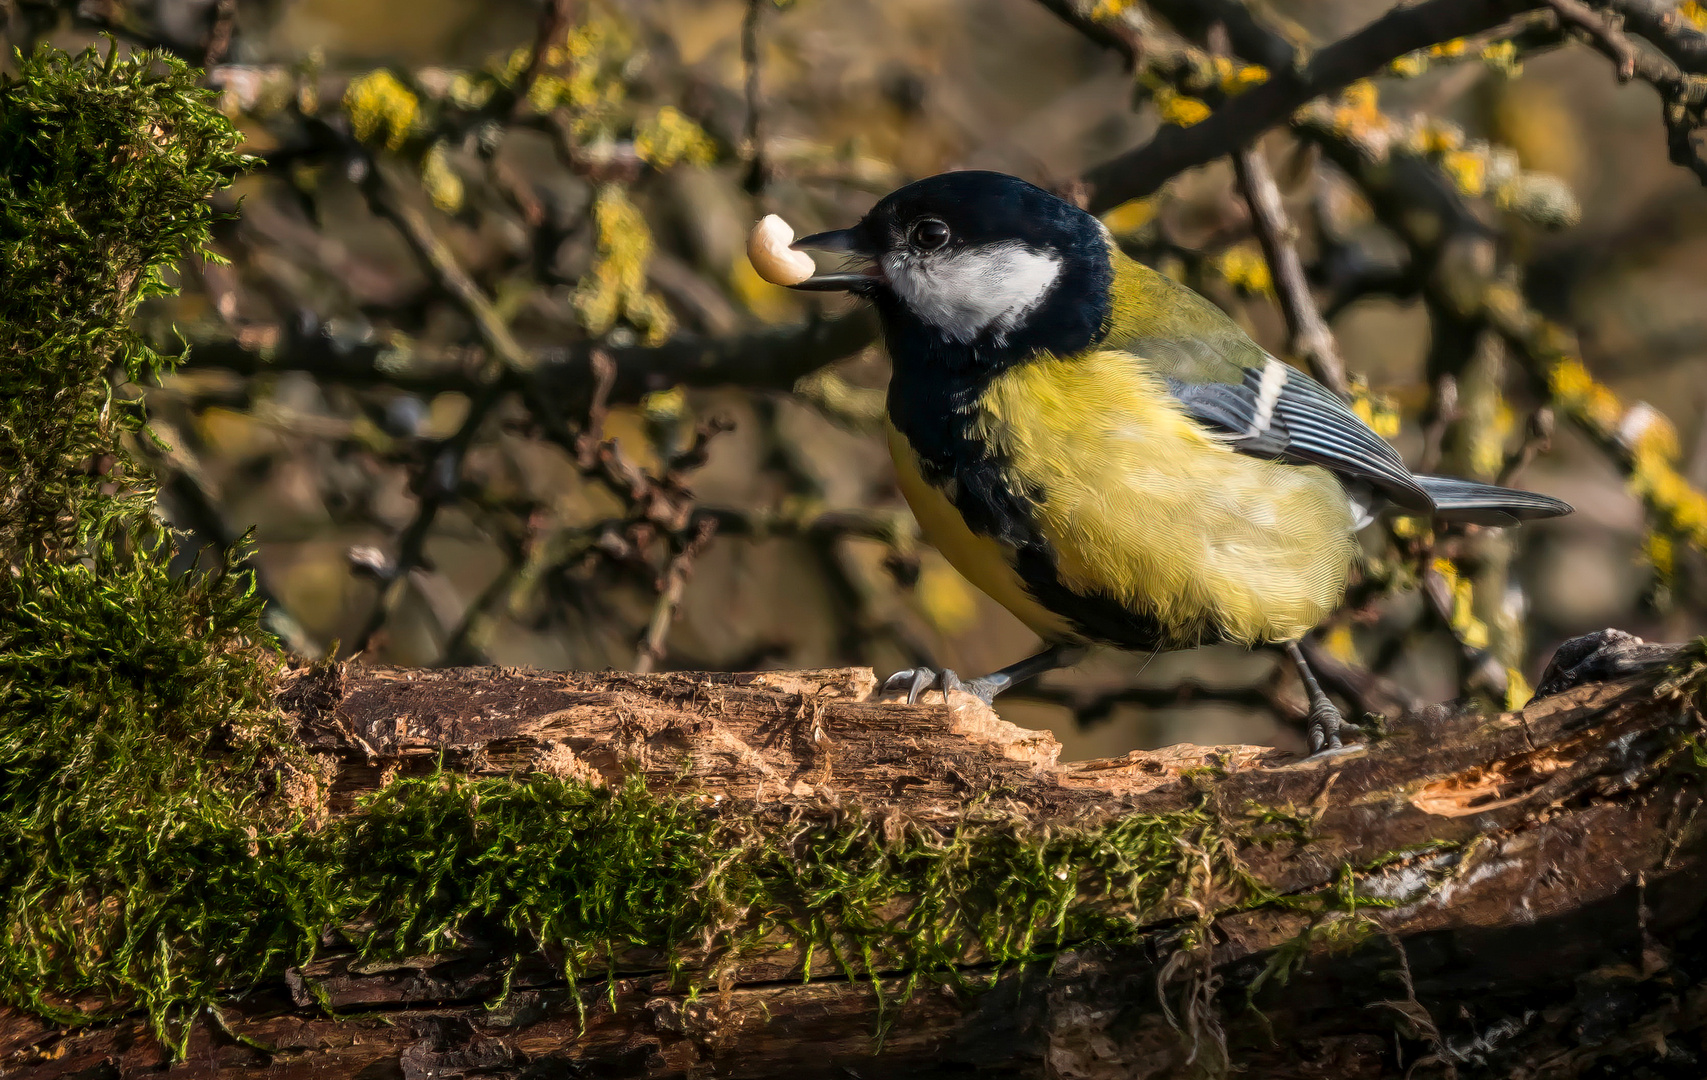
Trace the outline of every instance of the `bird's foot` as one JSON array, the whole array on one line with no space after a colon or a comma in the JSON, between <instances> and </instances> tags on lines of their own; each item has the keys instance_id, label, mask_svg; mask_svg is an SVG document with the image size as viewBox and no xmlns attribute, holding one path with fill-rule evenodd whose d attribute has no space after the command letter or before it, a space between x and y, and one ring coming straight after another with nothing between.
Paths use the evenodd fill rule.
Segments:
<instances>
[{"instance_id":1,"label":"bird's foot","mask_svg":"<svg viewBox=\"0 0 1707 1080\"><path fill-rule=\"evenodd\" d=\"M1308 740L1312 755L1342 749L1341 733L1362 734L1362 727L1345 720L1339 709L1325 699L1312 706L1308 715Z\"/></svg>"},{"instance_id":2,"label":"bird's foot","mask_svg":"<svg viewBox=\"0 0 1707 1080\"><path fill-rule=\"evenodd\" d=\"M959 691L968 693L989 705L993 701L997 688L986 677L963 682L951 668L938 670L922 666L896 672L887 678L880 689L882 693L892 693L907 690L907 704L916 704L923 693L931 689L940 689L947 703L950 694Z\"/></svg>"}]
</instances>

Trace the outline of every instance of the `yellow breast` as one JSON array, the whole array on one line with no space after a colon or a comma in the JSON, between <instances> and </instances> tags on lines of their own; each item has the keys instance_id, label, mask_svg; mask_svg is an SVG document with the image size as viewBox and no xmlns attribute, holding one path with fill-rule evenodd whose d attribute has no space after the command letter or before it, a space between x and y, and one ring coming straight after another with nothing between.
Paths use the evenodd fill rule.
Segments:
<instances>
[{"instance_id":1,"label":"yellow breast","mask_svg":"<svg viewBox=\"0 0 1707 1080\"><path fill-rule=\"evenodd\" d=\"M1326 470L1265 461L1239 453L1189 419L1141 360L1120 352L1095 352L1064 360L1046 358L1016 366L996 377L980 401L980 434L1007 462L1013 480L1042 490L1034 522L1054 552L1060 581L1076 592L1105 595L1177 632L1183 644L1211 625L1233 640L1248 643L1294 639L1321 622L1340 601L1356 554L1352 513L1338 481ZM1005 597L991 593L1018 613Z\"/></svg>"}]
</instances>

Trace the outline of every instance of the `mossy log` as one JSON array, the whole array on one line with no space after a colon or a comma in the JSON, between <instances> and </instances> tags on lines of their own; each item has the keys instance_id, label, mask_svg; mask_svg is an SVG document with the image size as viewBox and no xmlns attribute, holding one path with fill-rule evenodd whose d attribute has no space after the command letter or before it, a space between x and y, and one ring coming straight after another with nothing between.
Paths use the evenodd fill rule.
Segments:
<instances>
[{"instance_id":1,"label":"mossy log","mask_svg":"<svg viewBox=\"0 0 1707 1080\"><path fill-rule=\"evenodd\" d=\"M857 815L884 828L956 829L974 806L1038 835L1131 818L1222 821L1220 851L1193 851L1204 830L1179 840L1202 877L1174 883L1168 904L1110 914L1136 923L1126 940L1063 944L1031 961L996 964L973 946L953 969L917 981L900 969L865 971L773 928L738 951L630 949L573 987L547 950L521 956L468 931L454 950L381 962L333 949L220 1004L174 1062L138 1018L67 1029L14 1011L0 1011L0 1074L11 1080L72 1076L216 1077L256 1071L279 1077L643 1076L856 1077L992 1074L1069 1078L1185 1076L1231 1069L1262 1077L1701 1075L1707 1031L1707 849L1701 809L1702 661L1693 653L1601 634L1566 647L1535 703L1502 716L1442 705L1389 724L1371 743L1309 760L1254 746L1182 747L1062 764L1050 734L1017 728L972 699L914 705L875 701L866 669L730 674L559 674L509 669L410 670L320 669L292 674L279 695L307 747L333 767L295 794L328 820L359 812L362 796L407 775L544 773L601 785L633 782L780 830Z\"/></svg>"}]
</instances>

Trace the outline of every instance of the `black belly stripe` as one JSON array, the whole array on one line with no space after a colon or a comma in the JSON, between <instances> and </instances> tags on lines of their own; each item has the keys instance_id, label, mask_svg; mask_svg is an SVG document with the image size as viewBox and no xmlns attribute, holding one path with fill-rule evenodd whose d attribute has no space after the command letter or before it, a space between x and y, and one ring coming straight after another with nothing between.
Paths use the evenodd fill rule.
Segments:
<instances>
[{"instance_id":1,"label":"black belly stripe","mask_svg":"<svg viewBox=\"0 0 1707 1080\"><path fill-rule=\"evenodd\" d=\"M1055 558L1046 545L1041 549L1033 548L1021 549L1015 567L1027 589L1038 602L1051 611L1068 619L1081 634L1096 642L1134 651L1168 651L1186 649L1227 640L1223 629L1210 617L1189 625L1169 625L1146 613L1134 610L1113 596L1100 592L1087 594L1071 589L1060 580Z\"/></svg>"},{"instance_id":2,"label":"black belly stripe","mask_svg":"<svg viewBox=\"0 0 1707 1080\"><path fill-rule=\"evenodd\" d=\"M1045 608L1065 618L1090 641L1138 651L1183 649L1225 640L1224 630L1210 617L1185 625L1167 625L1148 613L1135 611L1109 593L1079 593L1061 581L1055 554L1036 523L1033 510L1047 495L1037 484L1015 491L1011 470L973 430L973 414L993 375L1035 353L1034 348L1014 348L1009 356L982 355L981 349L956 346L926 335L918 325L897 324L898 312L885 312L891 351L921 362L895 364L887 396L889 417L915 453L923 478L948 496L970 531L995 540L1015 551L1015 570L1029 593Z\"/></svg>"}]
</instances>

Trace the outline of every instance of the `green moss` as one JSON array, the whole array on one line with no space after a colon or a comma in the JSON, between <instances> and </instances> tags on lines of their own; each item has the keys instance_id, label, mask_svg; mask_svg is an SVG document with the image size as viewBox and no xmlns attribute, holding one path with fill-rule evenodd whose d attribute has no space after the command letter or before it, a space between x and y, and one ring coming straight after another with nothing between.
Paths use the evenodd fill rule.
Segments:
<instances>
[{"instance_id":1,"label":"green moss","mask_svg":"<svg viewBox=\"0 0 1707 1080\"><path fill-rule=\"evenodd\" d=\"M1130 940L1145 921L1199 913L1199 897L1254 904L1269 898L1239 867L1231 843L1207 812L1129 816L1096 825L1041 830L995 810L973 811L951 831L879 823L857 816L768 822L682 797L654 797L636 780L609 792L544 776L474 780L447 773L397 781L325 828L269 814L257 792L266 753L211 754L199 729L173 754L174 740L142 724L102 734L117 771L143 780L134 791L99 771L44 784L40 763L8 795L0 835L19 841L40 828L40 839L12 853L0 913L12 931L0 954L0 979L10 1002L68 1023L106 1014L71 1010L69 1001L93 995L120 1011L142 1009L161 1036L182 1047L188 1019L221 996L311 960L325 940L340 940L366 957L420 955L457 949L469 934L521 953L543 951L572 979L609 972L627 949L663 952L679 964L688 949L709 950L710 964L680 973L690 988L714 984L718 970L775 932L791 938L801 951L804 978L822 953L846 976L874 978L881 972L950 977L969 959L1005 964L1045 956L1071 943ZM58 744L37 756L62 766L76 751ZM110 804L92 806L89 795L117 788Z\"/></svg>"},{"instance_id":2,"label":"green moss","mask_svg":"<svg viewBox=\"0 0 1707 1080\"><path fill-rule=\"evenodd\" d=\"M211 93L195 87L195 72L164 54L121 59L116 46L104 60L91 49L74 58L49 49L18 59L19 76L0 78L0 478L0 560L29 548L62 550L82 543L90 528L119 508L135 511L145 499L146 478L128 469L122 455L112 459L119 434L140 425L140 411L111 394L106 372L115 367L136 381L156 376L164 362L128 324L139 301L166 290L164 272L179 256L203 249L213 212L207 200L241 164L232 125L210 107Z\"/></svg>"},{"instance_id":3,"label":"green moss","mask_svg":"<svg viewBox=\"0 0 1707 1080\"><path fill-rule=\"evenodd\" d=\"M276 663L260 646L259 609L249 578L223 567L214 572L172 575L164 536L132 552L119 542L102 543L87 561L67 564L27 557L19 574L0 578L0 736L0 985L6 1000L50 1016L64 1015L58 1004L86 991L124 1000L161 1021L178 1002L210 998L219 973L183 958L189 948L210 956L261 950L271 928L255 922L219 894L248 886L239 870L265 821L255 805L256 778L275 758L279 731L266 694Z\"/></svg>"}]
</instances>

